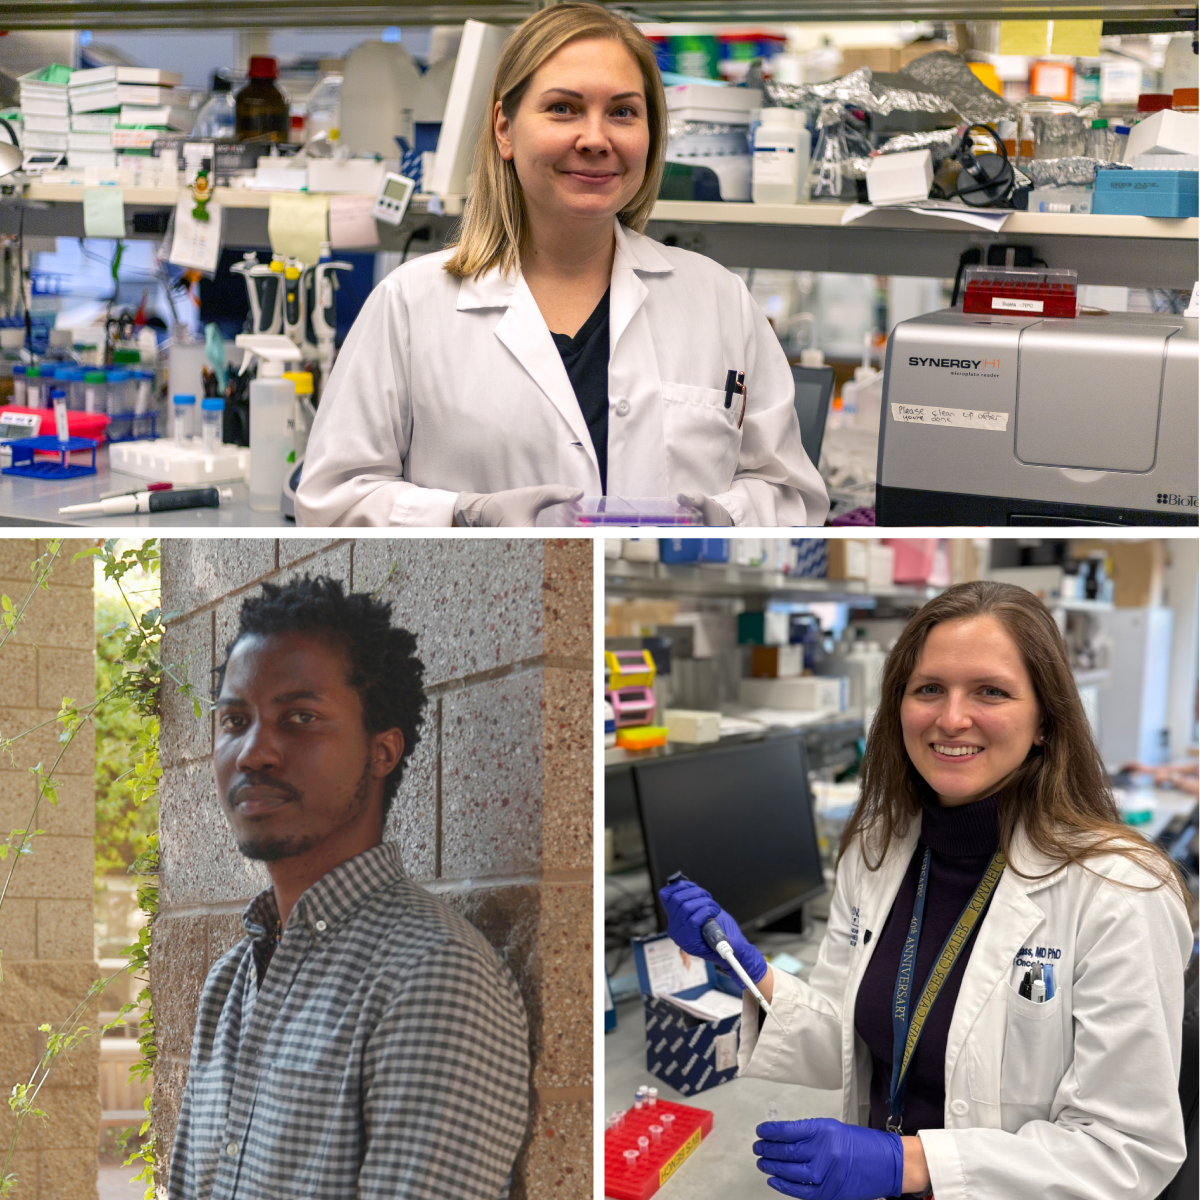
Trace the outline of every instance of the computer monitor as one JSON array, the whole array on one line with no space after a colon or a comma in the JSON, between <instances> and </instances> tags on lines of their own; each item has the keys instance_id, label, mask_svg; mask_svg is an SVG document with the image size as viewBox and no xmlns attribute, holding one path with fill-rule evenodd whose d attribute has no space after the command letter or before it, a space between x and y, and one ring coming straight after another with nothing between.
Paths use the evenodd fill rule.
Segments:
<instances>
[{"instance_id":1,"label":"computer monitor","mask_svg":"<svg viewBox=\"0 0 1200 1200\"><path fill-rule=\"evenodd\" d=\"M834 368L826 366L817 367L791 366L795 389L795 407L799 421L803 446L810 460L814 465L818 464L830 402L834 387Z\"/></svg>"},{"instance_id":2,"label":"computer monitor","mask_svg":"<svg viewBox=\"0 0 1200 1200\"><path fill-rule=\"evenodd\" d=\"M604 820L606 828L628 823L636 823L638 819L637 804L631 767L627 763L605 768Z\"/></svg>"},{"instance_id":3,"label":"computer monitor","mask_svg":"<svg viewBox=\"0 0 1200 1200\"><path fill-rule=\"evenodd\" d=\"M825 890L807 774L805 750L801 738L793 735L634 763L633 772L652 888L655 895L676 870L707 889L748 933L791 914Z\"/></svg>"}]
</instances>

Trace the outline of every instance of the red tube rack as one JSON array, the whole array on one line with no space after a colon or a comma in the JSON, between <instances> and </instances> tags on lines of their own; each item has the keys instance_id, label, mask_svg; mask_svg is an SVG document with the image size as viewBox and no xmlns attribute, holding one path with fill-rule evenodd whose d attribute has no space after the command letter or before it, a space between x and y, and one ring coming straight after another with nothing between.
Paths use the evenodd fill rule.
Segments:
<instances>
[{"instance_id":1,"label":"red tube rack","mask_svg":"<svg viewBox=\"0 0 1200 1200\"><path fill-rule=\"evenodd\" d=\"M964 312L982 314L1005 313L1019 315L1075 318L1077 308L1077 272L1061 269L1023 270L970 267L966 271L963 307Z\"/></svg>"},{"instance_id":2,"label":"red tube rack","mask_svg":"<svg viewBox=\"0 0 1200 1200\"><path fill-rule=\"evenodd\" d=\"M644 1104L641 1109L629 1108L620 1127L606 1129L604 1150L605 1196L617 1200L648 1200L675 1172L713 1128L713 1113L709 1111L659 1099L654 1107ZM662 1125L661 1115L668 1112L675 1118L669 1131L664 1127L660 1142L655 1143L649 1131L650 1125ZM638 1150L638 1137L650 1138L650 1144L630 1169L624 1157L625 1150Z\"/></svg>"}]
</instances>

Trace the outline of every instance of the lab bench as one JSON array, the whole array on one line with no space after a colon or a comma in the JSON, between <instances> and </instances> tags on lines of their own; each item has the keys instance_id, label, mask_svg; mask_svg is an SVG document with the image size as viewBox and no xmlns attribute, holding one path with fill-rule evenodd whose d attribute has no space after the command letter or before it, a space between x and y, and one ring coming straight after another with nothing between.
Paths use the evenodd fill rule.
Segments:
<instances>
[{"instance_id":1,"label":"lab bench","mask_svg":"<svg viewBox=\"0 0 1200 1200\"><path fill-rule=\"evenodd\" d=\"M700 252L727 266L855 273L954 277L963 249L984 244L1029 244L1048 264L1076 269L1079 284L1190 289L1195 280L1195 246L1200 233L1200 218L1172 219L1114 215L1011 212L1000 231L992 232L925 212L881 208L850 224L841 225L847 204L758 205L746 202L663 201L657 203L646 231L649 236ZM31 183L24 196L24 234L31 236L83 236L82 188ZM268 247L269 191L218 187L213 199L224 207L222 239L226 245ZM430 224L436 239L443 239L455 223L464 198L445 197L442 216L428 212L429 196L417 195L399 228L379 224L380 251L399 250L416 224ZM135 212L171 209L187 189L123 188L129 236L159 237L131 232ZM0 233L17 233L20 208L17 195L0 196Z\"/></svg>"},{"instance_id":2,"label":"lab bench","mask_svg":"<svg viewBox=\"0 0 1200 1200\"><path fill-rule=\"evenodd\" d=\"M97 473L64 480L42 480L0 473L0 526L76 526L100 529L141 528L193 531L221 528L272 527L295 528L295 523L278 512L261 512L250 509L248 486L244 483L221 483L213 486L232 488L232 500L218 508L201 508L133 515L127 514L109 516L60 514L58 509L63 506L97 502L104 493L145 490L148 481L108 469L108 447L104 444L96 452Z\"/></svg>"}]
</instances>

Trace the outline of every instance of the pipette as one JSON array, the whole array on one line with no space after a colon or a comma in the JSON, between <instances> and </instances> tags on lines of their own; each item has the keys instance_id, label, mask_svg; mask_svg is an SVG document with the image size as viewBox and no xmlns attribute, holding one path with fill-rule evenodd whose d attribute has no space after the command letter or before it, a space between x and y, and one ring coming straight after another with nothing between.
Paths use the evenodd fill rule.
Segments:
<instances>
[{"instance_id":1,"label":"pipette","mask_svg":"<svg viewBox=\"0 0 1200 1200\"><path fill-rule=\"evenodd\" d=\"M98 502L59 507L60 514L73 515L95 515L99 516L147 513L205 507L219 508L223 501L227 502L232 499L232 488L205 487L189 489L174 489L167 491L149 490L102 500Z\"/></svg>"},{"instance_id":2,"label":"pipette","mask_svg":"<svg viewBox=\"0 0 1200 1200\"><path fill-rule=\"evenodd\" d=\"M701 934L705 942L726 962L746 988L754 997L762 1008L776 1023L783 1030L784 1026L760 991L737 959L723 931L715 918L710 918L701 929Z\"/></svg>"}]
</instances>

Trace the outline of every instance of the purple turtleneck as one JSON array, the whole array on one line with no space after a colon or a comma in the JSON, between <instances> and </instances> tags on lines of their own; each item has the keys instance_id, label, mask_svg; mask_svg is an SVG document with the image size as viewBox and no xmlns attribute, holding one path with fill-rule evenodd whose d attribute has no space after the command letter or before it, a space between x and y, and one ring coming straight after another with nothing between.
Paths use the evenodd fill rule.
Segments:
<instances>
[{"instance_id":1,"label":"purple turtleneck","mask_svg":"<svg viewBox=\"0 0 1200 1200\"><path fill-rule=\"evenodd\" d=\"M959 807L941 807L931 798L925 802L920 837L883 929L873 932L879 943L863 976L855 1007L855 1029L871 1052L873 1072L870 1090L870 1127L883 1130L887 1119L893 1052L892 1003L901 954L913 910L921 865L926 847L932 851L921 935L915 962L913 1004L923 989L936 956L978 884L999 842L995 797L990 797ZM924 1030L909 1069L902 1132L907 1135L944 1126L944 1066L947 1037L963 975L980 927L978 923L967 941L926 1020Z\"/></svg>"}]
</instances>

